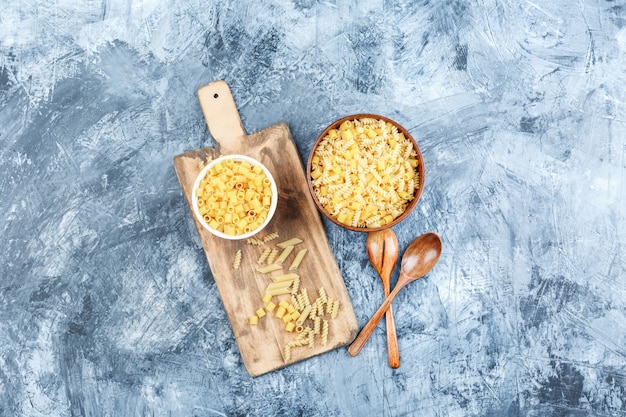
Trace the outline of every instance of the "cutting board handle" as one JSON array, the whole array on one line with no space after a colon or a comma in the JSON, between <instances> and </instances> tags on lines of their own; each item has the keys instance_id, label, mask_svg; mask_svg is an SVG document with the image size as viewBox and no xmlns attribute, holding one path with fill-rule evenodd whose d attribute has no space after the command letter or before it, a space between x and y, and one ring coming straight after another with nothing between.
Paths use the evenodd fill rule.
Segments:
<instances>
[{"instance_id":1,"label":"cutting board handle","mask_svg":"<svg viewBox=\"0 0 626 417\"><path fill-rule=\"evenodd\" d=\"M225 81L220 80L205 85L198 90L198 97L202 111L212 137L223 147L227 148L246 138L246 133L241 121L237 108L229 87Z\"/></svg>"}]
</instances>

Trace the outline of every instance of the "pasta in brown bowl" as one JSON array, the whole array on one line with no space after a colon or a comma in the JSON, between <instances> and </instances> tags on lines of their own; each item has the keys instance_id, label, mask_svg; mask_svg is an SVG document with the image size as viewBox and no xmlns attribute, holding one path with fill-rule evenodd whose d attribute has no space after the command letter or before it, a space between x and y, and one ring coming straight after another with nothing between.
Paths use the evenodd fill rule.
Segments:
<instances>
[{"instance_id":1,"label":"pasta in brown bowl","mask_svg":"<svg viewBox=\"0 0 626 417\"><path fill-rule=\"evenodd\" d=\"M339 119L326 128L318 138L310 154L307 166L307 179L314 201L322 213L333 222L350 230L370 232L390 227L404 219L415 206L422 192L425 172L423 158L417 144L408 131L390 119L375 114L358 114Z\"/></svg>"}]
</instances>

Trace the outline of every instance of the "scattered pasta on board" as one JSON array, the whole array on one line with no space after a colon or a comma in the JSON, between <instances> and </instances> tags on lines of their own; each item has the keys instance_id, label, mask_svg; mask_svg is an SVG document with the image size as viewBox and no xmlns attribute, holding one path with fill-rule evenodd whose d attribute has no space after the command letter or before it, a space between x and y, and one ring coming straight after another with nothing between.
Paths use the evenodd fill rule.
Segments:
<instances>
[{"instance_id":1,"label":"scattered pasta on board","mask_svg":"<svg viewBox=\"0 0 626 417\"><path fill-rule=\"evenodd\" d=\"M232 266L235 270L239 269L242 259L242 252L241 250L237 250L233 259L233 264Z\"/></svg>"},{"instance_id":2,"label":"scattered pasta on board","mask_svg":"<svg viewBox=\"0 0 626 417\"><path fill-rule=\"evenodd\" d=\"M261 319L265 320L265 316L273 316L281 321L285 333L297 335L283 346L281 350L284 362L290 362L293 358L293 348L312 348L317 345L324 346L328 343L330 322L336 317L339 309L339 302L331 298L324 287L314 289L310 292L318 296L314 299L310 299L309 292L306 286L301 286L302 277L294 272L302 263L307 252L306 248L300 250L294 255L296 245L303 243L303 239L291 238L276 244L273 248L267 247L263 248L257 259L258 266L256 272L264 274L274 273L283 269L283 264L287 264L286 260L293 256L286 273L279 273L270 277L261 300L262 305L248 319L248 323L252 326L258 325ZM272 232L262 239L248 240L248 244L256 246L262 246L278 238L278 233Z\"/></svg>"}]
</instances>

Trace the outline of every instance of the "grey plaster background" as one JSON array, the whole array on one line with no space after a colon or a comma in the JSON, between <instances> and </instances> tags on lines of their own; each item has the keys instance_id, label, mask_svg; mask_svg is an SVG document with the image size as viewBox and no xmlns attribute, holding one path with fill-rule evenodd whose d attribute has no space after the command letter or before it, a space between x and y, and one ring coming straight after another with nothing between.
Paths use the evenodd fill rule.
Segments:
<instances>
[{"instance_id":1,"label":"grey plaster background","mask_svg":"<svg viewBox=\"0 0 626 417\"><path fill-rule=\"evenodd\" d=\"M0 10L0 416L551 416L626 416L626 183L626 4L622 1L591 0L353 1L201 1L197 0L3 1ZM426 189L416 210L396 230L402 250L417 234L434 230L442 236L445 251L436 269L426 278L406 288L395 304L402 364L398 371L387 367L383 324L356 359L339 349L252 380L245 371L173 169L172 156L212 143L195 96L196 88L218 78L229 82L248 133L285 120L305 160L316 135L333 119L355 112L376 112L396 119L417 138L427 163ZM382 300L382 288L365 255L365 236L324 223L362 326Z\"/></svg>"}]
</instances>

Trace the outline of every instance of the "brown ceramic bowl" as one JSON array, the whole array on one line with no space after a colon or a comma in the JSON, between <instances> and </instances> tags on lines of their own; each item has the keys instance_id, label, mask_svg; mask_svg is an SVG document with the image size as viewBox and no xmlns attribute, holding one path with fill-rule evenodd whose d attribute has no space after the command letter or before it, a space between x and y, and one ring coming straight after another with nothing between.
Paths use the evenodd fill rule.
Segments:
<instances>
[{"instance_id":1,"label":"brown ceramic bowl","mask_svg":"<svg viewBox=\"0 0 626 417\"><path fill-rule=\"evenodd\" d=\"M375 114L364 113L346 116L331 123L318 137L309 155L306 170L307 181L309 189L315 204L322 214L335 224L353 231L362 232L374 232L392 227L406 218L414 208L419 200L423 191L425 178L425 169L423 157L417 143L410 133L396 122L386 117ZM316 194L311 178L312 164L314 153L318 145L327 135L330 130L339 128L342 123L347 120L354 120L368 118L381 119L396 126L399 132L403 133L405 137L412 143L417 155L418 164L417 169L419 177L419 183L415 190L414 196L402 214L397 217L390 223L377 227L354 227L340 222L325 209L320 202Z\"/></svg>"}]
</instances>

